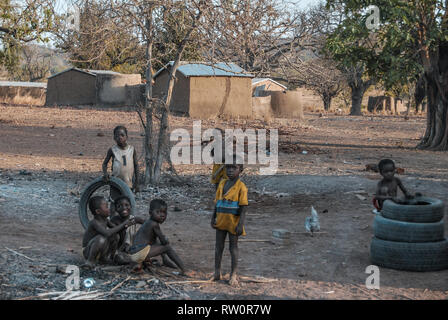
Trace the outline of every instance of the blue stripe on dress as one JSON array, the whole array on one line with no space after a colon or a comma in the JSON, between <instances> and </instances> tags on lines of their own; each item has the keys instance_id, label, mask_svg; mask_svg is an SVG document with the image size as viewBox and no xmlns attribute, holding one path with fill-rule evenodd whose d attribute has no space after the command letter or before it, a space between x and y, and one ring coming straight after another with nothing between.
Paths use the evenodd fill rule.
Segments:
<instances>
[{"instance_id":1,"label":"blue stripe on dress","mask_svg":"<svg viewBox=\"0 0 448 320\"><path fill-rule=\"evenodd\" d=\"M218 208L217 206L217 213L227 213L235 215L239 215L238 210L239 209L223 208L224 207Z\"/></svg>"},{"instance_id":2,"label":"blue stripe on dress","mask_svg":"<svg viewBox=\"0 0 448 320\"><path fill-rule=\"evenodd\" d=\"M239 207L239 202L237 201L224 200L226 199L222 200L218 200L216 204L216 207L227 208L238 209Z\"/></svg>"}]
</instances>

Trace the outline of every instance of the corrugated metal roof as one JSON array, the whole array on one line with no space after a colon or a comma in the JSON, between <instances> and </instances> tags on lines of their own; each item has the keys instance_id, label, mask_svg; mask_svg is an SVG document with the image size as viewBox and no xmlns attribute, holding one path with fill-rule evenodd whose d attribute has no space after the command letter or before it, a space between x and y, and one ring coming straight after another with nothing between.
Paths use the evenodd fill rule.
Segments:
<instances>
[{"instance_id":1,"label":"corrugated metal roof","mask_svg":"<svg viewBox=\"0 0 448 320\"><path fill-rule=\"evenodd\" d=\"M47 86L47 84L46 83L38 82L26 82L8 81L0 81L0 86L8 86L27 87L37 87L46 88Z\"/></svg>"},{"instance_id":2,"label":"corrugated metal roof","mask_svg":"<svg viewBox=\"0 0 448 320\"><path fill-rule=\"evenodd\" d=\"M269 80L270 81L284 88L285 89L287 89L287 87L269 78L253 78L252 80L252 84L253 86L257 84L258 83Z\"/></svg>"},{"instance_id":3,"label":"corrugated metal roof","mask_svg":"<svg viewBox=\"0 0 448 320\"><path fill-rule=\"evenodd\" d=\"M178 71L182 73L185 77L204 76L222 76L245 77L254 77L250 74L249 74L243 69L233 63L214 63L213 65L199 62L195 63L184 62L178 67ZM161 72L169 67L173 66L174 61L170 61L166 66L158 71L153 77L157 77Z\"/></svg>"}]
</instances>

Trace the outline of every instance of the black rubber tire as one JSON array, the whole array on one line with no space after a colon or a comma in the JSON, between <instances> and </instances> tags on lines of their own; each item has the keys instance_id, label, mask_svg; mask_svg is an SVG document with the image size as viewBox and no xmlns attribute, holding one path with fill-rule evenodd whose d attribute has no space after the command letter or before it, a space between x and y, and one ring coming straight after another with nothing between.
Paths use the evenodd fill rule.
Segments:
<instances>
[{"instance_id":1,"label":"black rubber tire","mask_svg":"<svg viewBox=\"0 0 448 320\"><path fill-rule=\"evenodd\" d=\"M425 223L436 222L441 221L444 215L444 203L440 200L432 198L425 197L421 197L417 200L430 203L427 205L405 205L394 203L393 201L387 200L384 203L381 212L384 217L389 219L407 222L416 222Z\"/></svg>"},{"instance_id":2,"label":"black rubber tire","mask_svg":"<svg viewBox=\"0 0 448 320\"><path fill-rule=\"evenodd\" d=\"M79 204L79 217L82 224L84 228L87 228L89 222L88 213L88 203L90 198L95 191L101 187L106 185L110 185L118 189L122 195L126 196L130 199L131 203L131 213L132 215L136 204L134 194L125 182L120 179L114 177L110 177L109 182L105 182L101 176L88 183L81 195L81 198Z\"/></svg>"},{"instance_id":3,"label":"black rubber tire","mask_svg":"<svg viewBox=\"0 0 448 320\"><path fill-rule=\"evenodd\" d=\"M436 271L446 269L448 269L448 240L446 239L437 242L415 243L398 242L381 240L374 237L372 240L370 250L370 256L372 264L379 266L398 270L417 271L421 272L426 271Z\"/></svg>"},{"instance_id":4,"label":"black rubber tire","mask_svg":"<svg viewBox=\"0 0 448 320\"><path fill-rule=\"evenodd\" d=\"M376 214L373 224L374 236L379 239L390 241L419 243L422 242L435 242L444 240L444 221L429 223L419 223L398 221L385 218L380 214Z\"/></svg>"}]
</instances>

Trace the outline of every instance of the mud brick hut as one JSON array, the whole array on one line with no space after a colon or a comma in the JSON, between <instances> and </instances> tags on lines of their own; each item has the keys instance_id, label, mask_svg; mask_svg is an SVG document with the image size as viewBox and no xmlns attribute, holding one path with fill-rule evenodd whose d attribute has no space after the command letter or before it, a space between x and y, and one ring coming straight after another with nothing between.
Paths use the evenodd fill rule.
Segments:
<instances>
[{"instance_id":1,"label":"mud brick hut","mask_svg":"<svg viewBox=\"0 0 448 320\"><path fill-rule=\"evenodd\" d=\"M131 106L142 100L141 99L140 89L141 85L141 78L140 74L122 74L117 72L105 70L91 70L75 68L69 68L48 78L46 101L45 105L92 105L112 107L115 106Z\"/></svg>"},{"instance_id":2,"label":"mud brick hut","mask_svg":"<svg viewBox=\"0 0 448 320\"><path fill-rule=\"evenodd\" d=\"M47 85L46 83L34 82L26 82L4 81L0 81L0 102L4 103L21 104L41 105L44 103Z\"/></svg>"},{"instance_id":3,"label":"mud brick hut","mask_svg":"<svg viewBox=\"0 0 448 320\"><path fill-rule=\"evenodd\" d=\"M252 100L253 114L254 118L259 119L268 120L273 117L284 118L294 118L303 119L303 104L302 100L303 96L300 92L287 90L287 87L269 78L254 78L252 81L252 93L253 97Z\"/></svg>"},{"instance_id":4,"label":"mud brick hut","mask_svg":"<svg viewBox=\"0 0 448 320\"><path fill-rule=\"evenodd\" d=\"M243 118L252 118L251 89L252 84L251 80L253 76L246 73L243 69L236 65L231 63L216 63L212 65L201 62L181 62L176 72L176 77L170 109L174 113L181 114L196 118L204 119L216 116L222 114L230 117ZM169 71L174 62L170 62L155 74L154 96L161 98L166 95L166 88L169 77Z\"/></svg>"},{"instance_id":5,"label":"mud brick hut","mask_svg":"<svg viewBox=\"0 0 448 320\"><path fill-rule=\"evenodd\" d=\"M287 87L269 78L253 78L252 81L252 95L253 97L257 97L269 95L270 90L271 91L284 91L288 88Z\"/></svg>"}]
</instances>

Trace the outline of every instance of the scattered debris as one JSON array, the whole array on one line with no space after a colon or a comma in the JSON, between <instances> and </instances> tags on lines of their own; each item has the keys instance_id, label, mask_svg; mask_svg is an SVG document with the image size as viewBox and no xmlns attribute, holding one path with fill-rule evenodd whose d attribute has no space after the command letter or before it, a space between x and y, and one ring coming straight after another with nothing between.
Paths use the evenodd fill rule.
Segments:
<instances>
[{"instance_id":1,"label":"scattered debris","mask_svg":"<svg viewBox=\"0 0 448 320\"><path fill-rule=\"evenodd\" d=\"M95 284L95 280L92 278L88 278L84 280L83 283L84 287L88 289L94 286Z\"/></svg>"},{"instance_id":2,"label":"scattered debris","mask_svg":"<svg viewBox=\"0 0 448 320\"><path fill-rule=\"evenodd\" d=\"M110 291L111 293L118 289L119 288L126 282L131 279L131 276L128 276L127 278L118 284L113 288Z\"/></svg>"},{"instance_id":3,"label":"scattered debris","mask_svg":"<svg viewBox=\"0 0 448 320\"><path fill-rule=\"evenodd\" d=\"M316 232L320 231L320 225L317 212L316 211L312 205L311 210L311 216L306 217L305 224L305 229L313 235L314 232Z\"/></svg>"},{"instance_id":4,"label":"scattered debris","mask_svg":"<svg viewBox=\"0 0 448 320\"><path fill-rule=\"evenodd\" d=\"M11 252L15 254L25 258L31 261L33 261L35 260L25 255L14 250L7 247L4 248Z\"/></svg>"},{"instance_id":5,"label":"scattered debris","mask_svg":"<svg viewBox=\"0 0 448 320\"><path fill-rule=\"evenodd\" d=\"M275 229L273 230L272 231L272 235L274 238L285 239L290 238L291 233L288 230L284 229Z\"/></svg>"},{"instance_id":6,"label":"scattered debris","mask_svg":"<svg viewBox=\"0 0 448 320\"><path fill-rule=\"evenodd\" d=\"M372 171L377 173L379 172L378 165L376 164L366 164L365 169L365 171Z\"/></svg>"}]
</instances>

